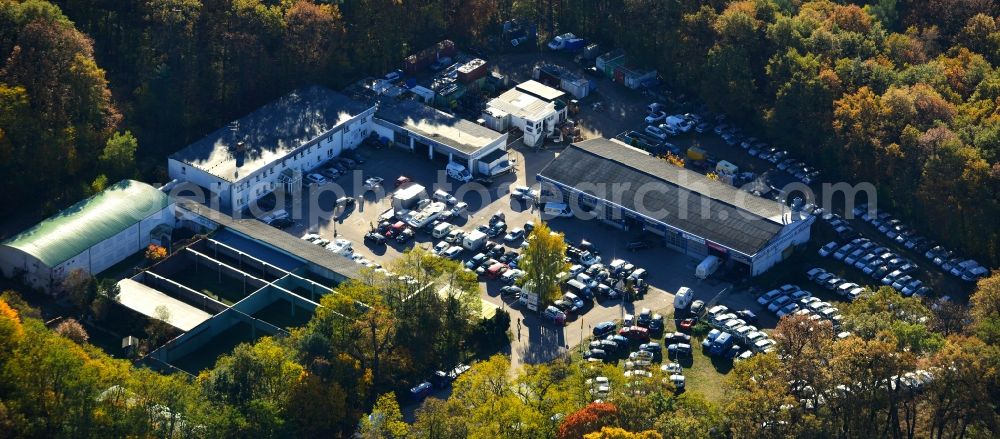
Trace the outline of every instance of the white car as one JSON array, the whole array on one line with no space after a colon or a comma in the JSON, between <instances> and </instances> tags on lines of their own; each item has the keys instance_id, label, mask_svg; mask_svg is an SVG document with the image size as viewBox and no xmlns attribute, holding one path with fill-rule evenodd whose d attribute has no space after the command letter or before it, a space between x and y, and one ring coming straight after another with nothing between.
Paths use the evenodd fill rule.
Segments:
<instances>
[{"instance_id":1,"label":"white car","mask_svg":"<svg viewBox=\"0 0 1000 439\"><path fill-rule=\"evenodd\" d=\"M441 190L434 191L433 197L435 200L447 203L449 205L453 205L457 204L458 200L452 195L445 191Z\"/></svg>"},{"instance_id":2,"label":"white car","mask_svg":"<svg viewBox=\"0 0 1000 439\"><path fill-rule=\"evenodd\" d=\"M588 251L584 251L580 256L579 262L583 265L588 267L601 262L600 256L598 256Z\"/></svg>"},{"instance_id":3,"label":"white car","mask_svg":"<svg viewBox=\"0 0 1000 439\"><path fill-rule=\"evenodd\" d=\"M463 251L463 247L459 246L451 246L441 253L441 256L451 259L457 259L458 255Z\"/></svg>"},{"instance_id":4,"label":"white car","mask_svg":"<svg viewBox=\"0 0 1000 439\"><path fill-rule=\"evenodd\" d=\"M757 352L763 352L772 347L777 343L773 340L769 339L763 339L755 342L752 346L753 350Z\"/></svg>"},{"instance_id":5,"label":"white car","mask_svg":"<svg viewBox=\"0 0 1000 439\"><path fill-rule=\"evenodd\" d=\"M326 246L327 249L333 253L347 257L351 257L353 254L352 242L346 239L338 238Z\"/></svg>"},{"instance_id":6,"label":"white car","mask_svg":"<svg viewBox=\"0 0 1000 439\"><path fill-rule=\"evenodd\" d=\"M652 125L665 119L667 115L662 111L658 111L648 115L645 119L645 124Z\"/></svg>"},{"instance_id":7,"label":"white car","mask_svg":"<svg viewBox=\"0 0 1000 439\"><path fill-rule=\"evenodd\" d=\"M327 179L323 176L317 173L311 173L306 176L306 179L313 183L321 185L327 183Z\"/></svg>"},{"instance_id":8,"label":"white car","mask_svg":"<svg viewBox=\"0 0 1000 439\"><path fill-rule=\"evenodd\" d=\"M363 186L367 189L373 189L382 185L383 179L379 177L371 177L366 179Z\"/></svg>"},{"instance_id":9,"label":"white car","mask_svg":"<svg viewBox=\"0 0 1000 439\"><path fill-rule=\"evenodd\" d=\"M440 255L445 251L451 246L448 242L442 241L440 241L433 247L432 252L436 254Z\"/></svg>"},{"instance_id":10,"label":"white car","mask_svg":"<svg viewBox=\"0 0 1000 439\"><path fill-rule=\"evenodd\" d=\"M812 280L814 279L818 276L824 273L826 273L826 270L822 268L816 267L818 268L813 268L811 269L806 273L809 279Z\"/></svg>"},{"instance_id":11,"label":"white car","mask_svg":"<svg viewBox=\"0 0 1000 439\"><path fill-rule=\"evenodd\" d=\"M679 364L674 362L670 362L672 363L662 365L660 370L666 373L677 374L681 374L683 370L682 366Z\"/></svg>"},{"instance_id":12,"label":"white car","mask_svg":"<svg viewBox=\"0 0 1000 439\"><path fill-rule=\"evenodd\" d=\"M511 196L515 198L524 199L529 199L534 200L538 199L539 195L538 191L532 189L528 186L516 186L511 189Z\"/></svg>"}]
</instances>

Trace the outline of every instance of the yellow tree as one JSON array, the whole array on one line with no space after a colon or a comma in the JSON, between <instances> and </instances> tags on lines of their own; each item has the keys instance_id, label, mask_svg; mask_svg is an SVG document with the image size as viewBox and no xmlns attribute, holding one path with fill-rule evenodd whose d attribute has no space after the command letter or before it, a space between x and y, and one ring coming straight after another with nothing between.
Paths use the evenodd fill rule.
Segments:
<instances>
[{"instance_id":1,"label":"yellow tree","mask_svg":"<svg viewBox=\"0 0 1000 439\"><path fill-rule=\"evenodd\" d=\"M1000 343L1000 271L996 271L989 277L979 280L976 292L970 297L971 313L973 321L972 328L978 337L987 343L994 344Z\"/></svg>"},{"instance_id":2,"label":"yellow tree","mask_svg":"<svg viewBox=\"0 0 1000 439\"><path fill-rule=\"evenodd\" d=\"M404 421L397 400L392 392L380 395L376 401L371 413L368 416L362 417L359 432L360 437L366 439L386 439L403 438L407 436L409 432L409 425Z\"/></svg>"},{"instance_id":3,"label":"yellow tree","mask_svg":"<svg viewBox=\"0 0 1000 439\"><path fill-rule=\"evenodd\" d=\"M630 432L621 428L615 427L603 427L600 431L587 434L583 436L586 439L662 439L662 435L657 432L651 430L639 432Z\"/></svg>"},{"instance_id":4,"label":"yellow tree","mask_svg":"<svg viewBox=\"0 0 1000 439\"><path fill-rule=\"evenodd\" d=\"M540 300L544 303L555 300L559 292L559 273L567 269L568 265L564 259L567 246L563 234L554 232L545 223L539 219L535 228L528 238L528 245L524 252L524 259L519 267L526 273L521 280L522 285L530 286L531 291L538 294Z\"/></svg>"}]
</instances>

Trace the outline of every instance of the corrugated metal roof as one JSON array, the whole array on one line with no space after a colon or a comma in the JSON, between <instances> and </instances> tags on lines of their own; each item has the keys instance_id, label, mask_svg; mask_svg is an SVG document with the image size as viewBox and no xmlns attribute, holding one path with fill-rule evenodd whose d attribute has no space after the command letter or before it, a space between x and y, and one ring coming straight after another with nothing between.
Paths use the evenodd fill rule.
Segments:
<instances>
[{"instance_id":1,"label":"corrugated metal roof","mask_svg":"<svg viewBox=\"0 0 1000 439\"><path fill-rule=\"evenodd\" d=\"M70 207L5 241L3 245L18 249L35 257L51 268L81 253L85 250L117 234L147 217L160 211L169 204L167 195L146 183L130 180L123 180L109 187L105 190Z\"/></svg>"},{"instance_id":2,"label":"corrugated metal roof","mask_svg":"<svg viewBox=\"0 0 1000 439\"><path fill-rule=\"evenodd\" d=\"M619 142L598 138L572 144L538 174L543 177L571 187L590 184L621 185L611 189L611 193L620 189L617 203L626 208L656 219L676 228L748 255L754 255L782 230L783 207L774 201L757 197L721 182L713 181L698 173L678 167Z\"/></svg>"}]
</instances>

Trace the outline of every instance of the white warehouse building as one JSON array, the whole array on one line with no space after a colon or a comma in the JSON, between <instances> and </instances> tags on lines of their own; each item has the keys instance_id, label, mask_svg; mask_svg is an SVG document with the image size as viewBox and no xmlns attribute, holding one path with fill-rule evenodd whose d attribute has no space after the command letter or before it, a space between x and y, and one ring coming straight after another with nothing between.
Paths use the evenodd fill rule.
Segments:
<instances>
[{"instance_id":1,"label":"white warehouse building","mask_svg":"<svg viewBox=\"0 0 1000 439\"><path fill-rule=\"evenodd\" d=\"M242 211L252 202L282 186L291 193L301 187L302 174L341 154L345 150L354 149L370 134L375 105L358 101L321 86L312 86L296 90L217 130L169 157L168 170L170 178L195 184L207 191L211 199L217 199L221 210L235 214Z\"/></svg>"},{"instance_id":2,"label":"white warehouse building","mask_svg":"<svg viewBox=\"0 0 1000 439\"><path fill-rule=\"evenodd\" d=\"M471 173L491 175L504 171L511 166L506 150L508 135L467 120L443 112L413 100L390 103L383 103L377 110L373 129L382 137L389 139L396 145L440 162L452 162L461 164Z\"/></svg>"},{"instance_id":3,"label":"white warehouse building","mask_svg":"<svg viewBox=\"0 0 1000 439\"><path fill-rule=\"evenodd\" d=\"M65 276L76 269L81 269L91 274L97 274L140 251L163 235L168 236L174 225L174 206L165 193L145 183L129 180L124 180L46 219L0 244L0 269L4 276L22 279L27 285L49 292L57 290Z\"/></svg>"},{"instance_id":4,"label":"white warehouse building","mask_svg":"<svg viewBox=\"0 0 1000 439\"><path fill-rule=\"evenodd\" d=\"M734 268L740 268L751 276L757 276L793 254L795 248L809 240L814 217L793 213L780 203L756 196L693 171L679 167L616 140L597 138L571 144L537 174L536 179L559 200L584 210L598 219L627 230L642 230L661 237L664 245L697 259L713 255Z\"/></svg>"}]
</instances>

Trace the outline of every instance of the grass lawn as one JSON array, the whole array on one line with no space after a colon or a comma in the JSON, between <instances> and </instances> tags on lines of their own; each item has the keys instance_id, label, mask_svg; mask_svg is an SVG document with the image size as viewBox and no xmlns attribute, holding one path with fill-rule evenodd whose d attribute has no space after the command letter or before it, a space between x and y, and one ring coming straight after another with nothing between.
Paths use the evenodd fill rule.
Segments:
<instances>
[{"instance_id":1,"label":"grass lawn","mask_svg":"<svg viewBox=\"0 0 1000 439\"><path fill-rule=\"evenodd\" d=\"M727 398L724 387L725 376L732 368L732 361L713 357L703 354L700 338L692 337L691 344L693 352L691 359L684 359L679 362L684 368L683 374L686 378L686 390L700 393L710 400L720 404L726 402ZM665 316L665 332L673 332L677 330L673 314ZM663 344L664 354L667 346Z\"/></svg>"},{"instance_id":2,"label":"grass lawn","mask_svg":"<svg viewBox=\"0 0 1000 439\"><path fill-rule=\"evenodd\" d=\"M725 376L732 368L732 361L712 357L702 354L701 340L693 337L691 341L693 352L692 358L679 361L684 369L683 373L686 378L686 385L687 391L698 392L713 402L724 404L728 399L724 386ZM650 340L660 343L663 349L663 363L654 363L650 369L672 361L666 357L666 350L667 346L661 337ZM665 333L671 333L676 330L672 314L665 314ZM584 361L580 347L569 351L573 361ZM614 364L620 367L624 366L624 360L620 359L608 364ZM583 344L583 350L594 337L589 337ZM629 347L630 351L638 348L638 343ZM619 357L627 357L628 351ZM661 313L666 310L659 310Z\"/></svg>"},{"instance_id":3,"label":"grass lawn","mask_svg":"<svg viewBox=\"0 0 1000 439\"><path fill-rule=\"evenodd\" d=\"M223 274L220 283L218 273L210 268L193 266L188 269L182 270L166 277L228 305L232 305L252 293L255 288L248 285L248 292L244 295L242 282L234 279Z\"/></svg>"}]
</instances>

